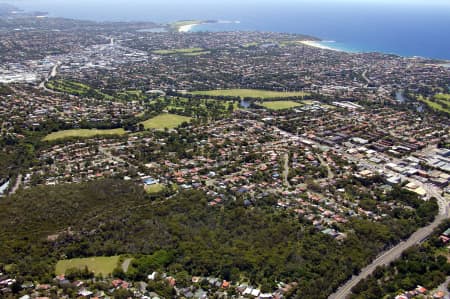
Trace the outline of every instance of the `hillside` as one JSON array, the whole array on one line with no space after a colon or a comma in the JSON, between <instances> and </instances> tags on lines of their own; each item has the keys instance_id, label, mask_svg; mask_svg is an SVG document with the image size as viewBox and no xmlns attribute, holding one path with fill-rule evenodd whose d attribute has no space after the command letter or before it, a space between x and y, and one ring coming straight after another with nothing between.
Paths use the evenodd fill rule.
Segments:
<instances>
[{"instance_id":1,"label":"hillside","mask_svg":"<svg viewBox=\"0 0 450 299\"><path fill-rule=\"evenodd\" d=\"M227 204L223 209L207 207L206 195L196 191L184 192L170 199L157 199L152 201L139 186L123 181L103 180L79 185L60 185L56 187L39 187L23 191L0 202L0 225L2 229L0 236L0 263L12 273L42 281L51 281L57 260L71 258L128 254L151 254L158 250L170 250L174 257L168 261L168 269L180 268L192 275L215 275L235 281L245 277L252 283L261 285L263 290L270 290L276 281L299 282L298 289L292 291L301 293L304 298L324 298L345 279L363 265L388 243L398 241L399 230L405 232L415 228L413 223L420 218L396 220L383 224L360 219L352 221L349 225L355 231L343 241L338 241L329 236L316 232L312 225L300 222L294 215L272 207L274 201L270 197L259 201L254 207L246 207L241 200ZM129 279L140 280L156 269L149 267L129 273Z\"/></svg>"}]
</instances>

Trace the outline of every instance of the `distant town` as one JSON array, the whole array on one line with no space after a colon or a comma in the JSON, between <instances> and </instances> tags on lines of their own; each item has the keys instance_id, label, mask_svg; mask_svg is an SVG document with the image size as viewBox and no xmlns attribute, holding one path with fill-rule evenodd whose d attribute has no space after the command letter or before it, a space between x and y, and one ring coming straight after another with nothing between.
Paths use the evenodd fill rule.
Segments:
<instances>
[{"instance_id":1,"label":"distant town","mask_svg":"<svg viewBox=\"0 0 450 299\"><path fill-rule=\"evenodd\" d=\"M450 201L450 70L443 61L375 53L349 53L317 48L304 43L315 37L267 32L178 32L179 27L191 24L188 20L170 25L150 23L98 23L7 12L0 16L0 202L3 215L0 254L0 297L8 298L312 298L449 298L449 281ZM178 212L176 207L169 213L164 207L198 196L201 209L225 223L229 212L240 216L234 219L256 235L264 231L278 241L278 232L253 221L251 214L286 225L286 236L279 237L279 256L284 246L308 251L299 245L305 237L316 240L318 256L287 254L275 274L268 273L263 261L258 264L248 256L236 265L215 266L192 251L158 244L146 247L139 242L151 242L142 231L161 229L158 217ZM71 201L68 209L62 201L82 193L73 188L88 186L100 194L109 192L102 184L125 184L141 201L117 210L118 215L151 203L156 217L132 222L129 214L109 227L107 214L94 215L81 201ZM439 259L434 268L421 267L421 277L384 288L381 277L394 282L414 249ZM319 277L329 268L311 267L309 263L320 265L333 255L337 265L350 265L328 284ZM246 239L224 248L225 256L248 251L252 243ZM114 234L141 236L124 249ZM366 249L354 261L345 250L356 244ZM181 222L170 231L181 232L183 224L195 230L196 225L177 214ZM89 239L97 240L103 255L90 254ZM107 198L118 207L122 200L120 190ZM29 194L34 194L49 194L44 205ZM187 211L184 217L197 220L199 211ZM91 228L89 220L98 217L104 220ZM38 270L27 269L27 263L36 265L42 260ZM270 263L274 255L258 251ZM377 292L362 284L377 283ZM55 251L43 261L45 250ZM53 210L66 216L52 216ZM47 212L38 212L41 203ZM107 210L100 202L98 211ZM208 224L213 231L219 224Z\"/></svg>"}]
</instances>

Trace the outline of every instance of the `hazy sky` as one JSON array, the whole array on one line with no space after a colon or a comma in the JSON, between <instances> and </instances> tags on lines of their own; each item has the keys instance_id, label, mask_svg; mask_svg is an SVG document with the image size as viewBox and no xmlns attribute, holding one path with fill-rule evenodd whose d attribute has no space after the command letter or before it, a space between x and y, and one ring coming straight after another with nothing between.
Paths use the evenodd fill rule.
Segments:
<instances>
[{"instance_id":1,"label":"hazy sky","mask_svg":"<svg viewBox=\"0 0 450 299\"><path fill-rule=\"evenodd\" d=\"M29 11L44 11L49 12L51 16L97 20L113 20L117 21L144 20L150 20L160 22L170 21L187 18L215 19L228 18L251 19L254 13L254 8L258 8L260 12L264 10L271 12L275 15L277 11L306 11L317 16L325 9L338 15L338 10L342 16L349 13L359 15L363 12L368 13L372 12L380 14L387 13L425 12L439 15L440 18L444 17L450 19L450 0L0 0L0 2L15 4L20 8Z\"/></svg>"},{"instance_id":2,"label":"hazy sky","mask_svg":"<svg viewBox=\"0 0 450 299\"><path fill-rule=\"evenodd\" d=\"M305 2L306 3L329 2L334 3L357 3L361 4L365 3L376 4L405 5L450 5L450 0L224 0L155 0L132 0L134 1L126 0L108 0L109 3L125 3L144 1L148 3L156 2L154 3L162 2L171 3L183 3L185 4L190 2L195 3L205 3L212 4L216 2L218 3L235 2L256 4L265 2L286 3L292 2L297 3ZM60 4L65 3L72 3L77 2L81 3L86 2L106 2L103 0L92 0L88 1L84 0L51 0L46 2L54 2ZM7 3L35 2L37 4L43 0L0 0L0 3L4 2Z\"/></svg>"}]
</instances>

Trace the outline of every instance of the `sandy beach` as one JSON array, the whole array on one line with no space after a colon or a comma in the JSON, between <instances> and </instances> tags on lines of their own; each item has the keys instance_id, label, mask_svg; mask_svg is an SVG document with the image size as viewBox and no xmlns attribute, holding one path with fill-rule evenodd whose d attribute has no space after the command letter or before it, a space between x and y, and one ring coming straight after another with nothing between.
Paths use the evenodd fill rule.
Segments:
<instances>
[{"instance_id":1,"label":"sandy beach","mask_svg":"<svg viewBox=\"0 0 450 299\"><path fill-rule=\"evenodd\" d=\"M336 51L341 51L337 49L336 49L320 44L320 42L316 41L301 41L301 43L305 45L322 49Z\"/></svg>"},{"instance_id":2,"label":"sandy beach","mask_svg":"<svg viewBox=\"0 0 450 299\"><path fill-rule=\"evenodd\" d=\"M188 24L190 25L185 25L181 26L178 28L178 32L189 32L191 31L193 27L200 25L201 24Z\"/></svg>"}]
</instances>

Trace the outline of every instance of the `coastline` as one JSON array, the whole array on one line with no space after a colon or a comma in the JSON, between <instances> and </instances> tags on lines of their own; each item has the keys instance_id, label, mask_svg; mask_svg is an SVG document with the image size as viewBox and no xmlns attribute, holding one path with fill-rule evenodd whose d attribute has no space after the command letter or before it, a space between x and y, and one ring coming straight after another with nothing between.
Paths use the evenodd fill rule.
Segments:
<instances>
[{"instance_id":1,"label":"coastline","mask_svg":"<svg viewBox=\"0 0 450 299\"><path fill-rule=\"evenodd\" d=\"M364 51L355 50L351 49L347 49L336 46L336 47L326 45L323 43L336 43L333 41L321 41L311 40L308 40L304 41L300 41L300 43L304 45L321 49L325 50L329 50L338 52L353 53L361 53Z\"/></svg>"},{"instance_id":2,"label":"coastline","mask_svg":"<svg viewBox=\"0 0 450 299\"><path fill-rule=\"evenodd\" d=\"M195 24L183 25L178 27L178 32L181 33L185 33L189 32L196 26L201 25L201 23L197 23Z\"/></svg>"},{"instance_id":3,"label":"coastline","mask_svg":"<svg viewBox=\"0 0 450 299\"><path fill-rule=\"evenodd\" d=\"M178 26L177 27L177 31L181 33L185 33L193 31L194 27L202 25L211 24L239 24L242 22L238 21L219 20L215 20L213 21L197 21L187 24L182 24Z\"/></svg>"},{"instance_id":4,"label":"coastline","mask_svg":"<svg viewBox=\"0 0 450 299\"><path fill-rule=\"evenodd\" d=\"M335 48L334 48L322 45L321 43L320 45L320 41L307 40L305 41L300 41L300 43L304 45L321 49L327 50L338 51L343 51Z\"/></svg>"}]
</instances>

